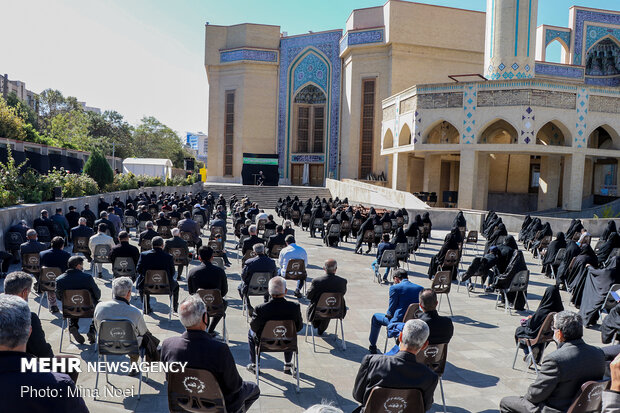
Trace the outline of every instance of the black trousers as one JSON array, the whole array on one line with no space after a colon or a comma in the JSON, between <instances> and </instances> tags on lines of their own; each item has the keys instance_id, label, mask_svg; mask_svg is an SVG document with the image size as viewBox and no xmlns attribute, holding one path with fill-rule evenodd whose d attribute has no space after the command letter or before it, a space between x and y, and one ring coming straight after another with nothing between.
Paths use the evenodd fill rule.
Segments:
<instances>
[{"instance_id":1,"label":"black trousers","mask_svg":"<svg viewBox=\"0 0 620 413\"><path fill-rule=\"evenodd\" d=\"M150 300L150 294L141 291L140 294L141 299L144 303L145 313L149 313L151 311ZM173 311L177 312L179 299L178 300L179 292L179 287L178 285L172 290L173 306Z\"/></svg>"},{"instance_id":2,"label":"black trousers","mask_svg":"<svg viewBox=\"0 0 620 413\"><path fill-rule=\"evenodd\" d=\"M249 355L251 364L256 362L256 347L257 339L255 333L250 329L248 333ZM284 352L284 358L286 363L292 362L293 352Z\"/></svg>"}]
</instances>

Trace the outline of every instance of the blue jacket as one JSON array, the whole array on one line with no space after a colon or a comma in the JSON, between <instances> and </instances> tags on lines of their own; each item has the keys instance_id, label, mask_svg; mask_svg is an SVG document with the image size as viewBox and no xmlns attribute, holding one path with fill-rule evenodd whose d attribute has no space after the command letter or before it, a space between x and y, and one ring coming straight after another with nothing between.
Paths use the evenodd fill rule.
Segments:
<instances>
[{"instance_id":1,"label":"blue jacket","mask_svg":"<svg viewBox=\"0 0 620 413\"><path fill-rule=\"evenodd\" d=\"M59 249L55 249L51 248L40 253L41 266L50 267L55 267L60 268L61 272L62 273L66 272L68 267L68 260L71 256L71 254L63 250Z\"/></svg>"},{"instance_id":2,"label":"blue jacket","mask_svg":"<svg viewBox=\"0 0 620 413\"><path fill-rule=\"evenodd\" d=\"M396 245L389 242L385 242L383 241L378 245L377 250L376 257L377 263L379 263L383 254L384 250L394 250Z\"/></svg>"},{"instance_id":3,"label":"blue jacket","mask_svg":"<svg viewBox=\"0 0 620 413\"><path fill-rule=\"evenodd\" d=\"M395 284L390 287L389 294L389 306L386 315L390 319L390 323L401 322L410 304L419 302L419 294L423 289L423 287L413 283L406 279L397 284Z\"/></svg>"}]
</instances>

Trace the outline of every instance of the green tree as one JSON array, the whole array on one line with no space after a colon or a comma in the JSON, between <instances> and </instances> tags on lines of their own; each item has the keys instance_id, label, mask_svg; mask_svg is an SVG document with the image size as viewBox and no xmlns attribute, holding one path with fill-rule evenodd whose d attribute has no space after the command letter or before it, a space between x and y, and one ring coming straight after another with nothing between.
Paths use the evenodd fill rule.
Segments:
<instances>
[{"instance_id":1,"label":"green tree","mask_svg":"<svg viewBox=\"0 0 620 413\"><path fill-rule=\"evenodd\" d=\"M0 137L11 139L22 140L26 137L26 133L24 129L26 125L24 121L16 112L15 108L9 107L4 99L0 98Z\"/></svg>"},{"instance_id":2,"label":"green tree","mask_svg":"<svg viewBox=\"0 0 620 413\"><path fill-rule=\"evenodd\" d=\"M36 129L38 129L38 119L37 114L34 109L20 99L18 97L15 92L11 92L6 99L6 103L11 107L15 109L16 113L25 123L30 124Z\"/></svg>"},{"instance_id":3,"label":"green tree","mask_svg":"<svg viewBox=\"0 0 620 413\"><path fill-rule=\"evenodd\" d=\"M154 117L143 117L140 124L135 130L134 136L134 154L136 157L151 158L166 158L171 160L176 168L183 168L183 159L186 157L195 157L181 145L181 141L175 131L163 124Z\"/></svg>"},{"instance_id":4,"label":"green tree","mask_svg":"<svg viewBox=\"0 0 620 413\"><path fill-rule=\"evenodd\" d=\"M113 152L112 147L115 143L114 155L118 157L125 158L133 156L133 129L131 125L124 120L122 115L115 111L105 111L102 115L94 112L86 112L89 120L88 132L94 141L94 145L110 156Z\"/></svg>"},{"instance_id":5,"label":"green tree","mask_svg":"<svg viewBox=\"0 0 620 413\"><path fill-rule=\"evenodd\" d=\"M84 173L88 175L95 180L100 188L103 189L107 185L113 182L114 176L112 169L105 157L100 151L96 150L91 153L84 167Z\"/></svg>"},{"instance_id":6,"label":"green tree","mask_svg":"<svg viewBox=\"0 0 620 413\"><path fill-rule=\"evenodd\" d=\"M88 117L83 111L77 110L58 114L53 117L49 123L47 133L51 138L56 139L59 143L65 147L69 147L82 150L89 150L93 148L91 140L88 133L89 122Z\"/></svg>"}]
</instances>

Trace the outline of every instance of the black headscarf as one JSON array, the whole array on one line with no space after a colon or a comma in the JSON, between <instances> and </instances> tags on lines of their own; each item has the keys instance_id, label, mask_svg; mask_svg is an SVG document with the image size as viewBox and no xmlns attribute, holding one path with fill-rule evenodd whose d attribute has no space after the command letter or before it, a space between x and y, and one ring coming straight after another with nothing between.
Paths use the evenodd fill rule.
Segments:
<instances>
[{"instance_id":1,"label":"black headscarf","mask_svg":"<svg viewBox=\"0 0 620 413\"><path fill-rule=\"evenodd\" d=\"M396 244L401 243L407 243L407 237L402 227L398 227L398 228L395 233L392 243Z\"/></svg>"},{"instance_id":2,"label":"black headscarf","mask_svg":"<svg viewBox=\"0 0 620 413\"><path fill-rule=\"evenodd\" d=\"M608 258L610 254L614 248L620 248L620 235L616 232L612 232L604 243L600 246L596 252L597 257L599 265L603 264Z\"/></svg>"},{"instance_id":3,"label":"black headscarf","mask_svg":"<svg viewBox=\"0 0 620 413\"><path fill-rule=\"evenodd\" d=\"M432 223L430 219L430 215L429 212L425 212L423 215L422 220L423 223L426 223L431 224L431 228L432 227Z\"/></svg>"},{"instance_id":4,"label":"black headscarf","mask_svg":"<svg viewBox=\"0 0 620 413\"><path fill-rule=\"evenodd\" d=\"M503 245L505 245L513 249L514 250L518 250L518 246L513 236L511 235L507 235L504 240Z\"/></svg>"},{"instance_id":5,"label":"black headscarf","mask_svg":"<svg viewBox=\"0 0 620 413\"><path fill-rule=\"evenodd\" d=\"M607 225L603 233L600 238L601 240L606 241L607 241L608 237L613 233L617 233L617 229L616 226L615 221L611 220L609 221L608 221Z\"/></svg>"},{"instance_id":6,"label":"black headscarf","mask_svg":"<svg viewBox=\"0 0 620 413\"><path fill-rule=\"evenodd\" d=\"M516 336L524 338L534 338L538 333L547 315L553 312L559 312L564 311L564 307L562 301L559 288L557 285L547 287L542 298L538 308L532 318L527 321L526 325L521 328L517 329Z\"/></svg>"},{"instance_id":7,"label":"black headscarf","mask_svg":"<svg viewBox=\"0 0 620 413\"><path fill-rule=\"evenodd\" d=\"M455 218L453 222L453 227L466 227L466 220L462 211L459 211Z\"/></svg>"},{"instance_id":8,"label":"black headscarf","mask_svg":"<svg viewBox=\"0 0 620 413\"><path fill-rule=\"evenodd\" d=\"M566 248L567 244L565 238L564 232L558 232L556 235L556 239L551 242L548 246L547 251L542 263L544 265L551 265L554 261L557 254L560 249Z\"/></svg>"}]
</instances>

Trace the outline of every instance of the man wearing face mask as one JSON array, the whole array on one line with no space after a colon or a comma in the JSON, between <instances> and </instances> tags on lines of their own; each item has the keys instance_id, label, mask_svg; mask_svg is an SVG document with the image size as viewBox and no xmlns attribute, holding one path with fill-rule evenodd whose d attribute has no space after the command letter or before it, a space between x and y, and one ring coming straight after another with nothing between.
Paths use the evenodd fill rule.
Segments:
<instances>
[{"instance_id":1,"label":"man wearing face mask","mask_svg":"<svg viewBox=\"0 0 620 413\"><path fill-rule=\"evenodd\" d=\"M576 313L569 311L563 311L555 314L553 327L554 333L554 339L558 345L558 349L547 355L542 363L535 381L529 388L525 396L512 396L503 398L500 403L500 413L530 413L544 411L554 412L567 411L579 391L582 384L588 381L597 381L602 379L605 372L605 357L603 352L600 348L586 344L582 339L583 331L582 318Z\"/></svg>"}]
</instances>

